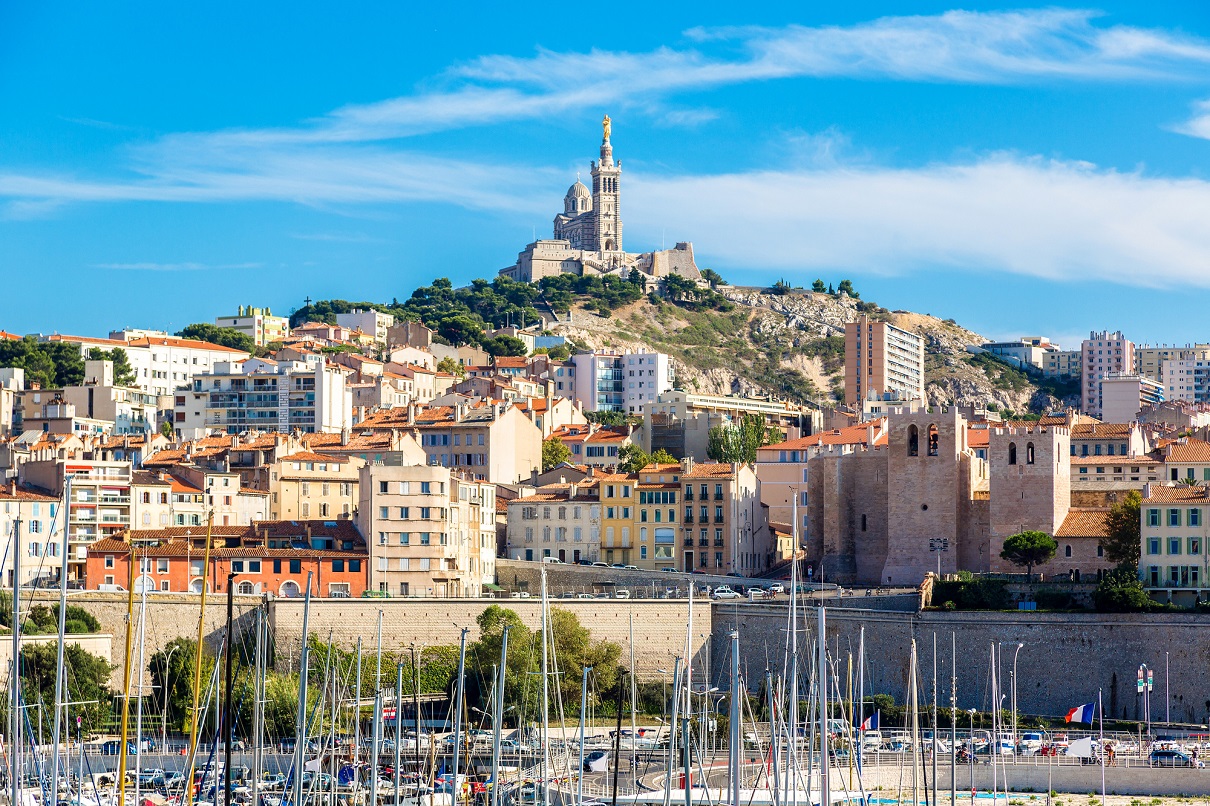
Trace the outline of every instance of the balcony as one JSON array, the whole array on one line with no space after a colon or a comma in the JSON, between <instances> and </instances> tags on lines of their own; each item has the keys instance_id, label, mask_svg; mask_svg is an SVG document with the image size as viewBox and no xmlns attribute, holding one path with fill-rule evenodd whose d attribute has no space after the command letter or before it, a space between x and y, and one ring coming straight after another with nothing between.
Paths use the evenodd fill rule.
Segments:
<instances>
[{"instance_id":1,"label":"balcony","mask_svg":"<svg viewBox=\"0 0 1210 806\"><path fill-rule=\"evenodd\" d=\"M105 495L100 498L100 503L105 504L130 504L132 499L128 496L117 496Z\"/></svg>"},{"instance_id":2,"label":"balcony","mask_svg":"<svg viewBox=\"0 0 1210 806\"><path fill-rule=\"evenodd\" d=\"M686 514L683 520L683 524L694 524L694 516L691 514Z\"/></svg>"},{"instance_id":3,"label":"balcony","mask_svg":"<svg viewBox=\"0 0 1210 806\"><path fill-rule=\"evenodd\" d=\"M713 522L716 524L722 524L724 523L724 519L725 518L720 515L716 515Z\"/></svg>"},{"instance_id":4,"label":"balcony","mask_svg":"<svg viewBox=\"0 0 1210 806\"><path fill-rule=\"evenodd\" d=\"M684 547L690 548L694 546L694 541L692 536L684 538Z\"/></svg>"},{"instance_id":5,"label":"balcony","mask_svg":"<svg viewBox=\"0 0 1210 806\"><path fill-rule=\"evenodd\" d=\"M702 547L708 547L709 545L709 541L705 538L701 538L699 541L699 546Z\"/></svg>"},{"instance_id":6,"label":"balcony","mask_svg":"<svg viewBox=\"0 0 1210 806\"><path fill-rule=\"evenodd\" d=\"M694 494L690 491L687 490L685 493L684 499L686 502L690 502L694 501Z\"/></svg>"},{"instance_id":7,"label":"balcony","mask_svg":"<svg viewBox=\"0 0 1210 806\"><path fill-rule=\"evenodd\" d=\"M724 547L724 540L720 539L714 539L714 547L719 548Z\"/></svg>"},{"instance_id":8,"label":"balcony","mask_svg":"<svg viewBox=\"0 0 1210 806\"><path fill-rule=\"evenodd\" d=\"M713 497L715 501L720 501L724 500L724 495L720 492L716 492Z\"/></svg>"}]
</instances>

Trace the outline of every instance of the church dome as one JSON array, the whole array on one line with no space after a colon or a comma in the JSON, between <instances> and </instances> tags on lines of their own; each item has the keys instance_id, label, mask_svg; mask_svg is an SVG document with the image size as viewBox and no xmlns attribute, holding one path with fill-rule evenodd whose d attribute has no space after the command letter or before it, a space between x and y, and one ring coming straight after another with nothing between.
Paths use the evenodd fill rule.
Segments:
<instances>
[{"instance_id":1,"label":"church dome","mask_svg":"<svg viewBox=\"0 0 1210 806\"><path fill-rule=\"evenodd\" d=\"M572 215L583 212L591 209L592 198L589 190L581 181L577 180L569 189L565 197L565 212Z\"/></svg>"}]
</instances>

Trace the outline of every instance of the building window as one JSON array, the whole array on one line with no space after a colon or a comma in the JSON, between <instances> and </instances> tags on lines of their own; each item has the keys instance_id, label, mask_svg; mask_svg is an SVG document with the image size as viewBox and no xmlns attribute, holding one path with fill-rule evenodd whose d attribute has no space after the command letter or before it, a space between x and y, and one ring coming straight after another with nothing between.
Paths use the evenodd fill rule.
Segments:
<instances>
[{"instance_id":1,"label":"building window","mask_svg":"<svg viewBox=\"0 0 1210 806\"><path fill-rule=\"evenodd\" d=\"M1017 452L1015 443L1010 442L1008 448L1008 465L1017 465Z\"/></svg>"},{"instance_id":2,"label":"building window","mask_svg":"<svg viewBox=\"0 0 1210 806\"><path fill-rule=\"evenodd\" d=\"M1160 548L1160 539L1157 537L1148 538L1148 555L1158 555L1161 553Z\"/></svg>"},{"instance_id":3,"label":"building window","mask_svg":"<svg viewBox=\"0 0 1210 806\"><path fill-rule=\"evenodd\" d=\"M247 563L247 569L249 573L261 573L261 560L249 560Z\"/></svg>"},{"instance_id":4,"label":"building window","mask_svg":"<svg viewBox=\"0 0 1210 806\"><path fill-rule=\"evenodd\" d=\"M1028 442L1026 448L1026 464L1031 465L1035 463L1035 452L1033 442Z\"/></svg>"},{"instance_id":5,"label":"building window","mask_svg":"<svg viewBox=\"0 0 1210 806\"><path fill-rule=\"evenodd\" d=\"M301 560L289 560L289 572L292 574L297 574L301 573Z\"/></svg>"},{"instance_id":6,"label":"building window","mask_svg":"<svg viewBox=\"0 0 1210 806\"><path fill-rule=\"evenodd\" d=\"M1072 555L1072 550L1070 545L1066 545L1065 548L1065 557L1070 558Z\"/></svg>"},{"instance_id":7,"label":"building window","mask_svg":"<svg viewBox=\"0 0 1210 806\"><path fill-rule=\"evenodd\" d=\"M917 426L913 424L909 426L908 433L908 456L915 457L919 455L919 436Z\"/></svg>"},{"instance_id":8,"label":"building window","mask_svg":"<svg viewBox=\"0 0 1210 806\"><path fill-rule=\"evenodd\" d=\"M104 567L107 569L113 569L115 566L114 555L106 555L104 559Z\"/></svg>"},{"instance_id":9,"label":"building window","mask_svg":"<svg viewBox=\"0 0 1210 806\"><path fill-rule=\"evenodd\" d=\"M1195 527L1200 526L1200 518L1201 512L1200 508L1191 508L1188 512L1188 525L1191 527Z\"/></svg>"},{"instance_id":10,"label":"building window","mask_svg":"<svg viewBox=\"0 0 1210 806\"><path fill-rule=\"evenodd\" d=\"M1168 553L1170 555L1177 555L1181 554L1181 542L1179 538L1172 537L1174 538L1169 538Z\"/></svg>"},{"instance_id":11,"label":"building window","mask_svg":"<svg viewBox=\"0 0 1210 806\"><path fill-rule=\"evenodd\" d=\"M345 564L344 560L332 560L332 572L344 572L345 568Z\"/></svg>"},{"instance_id":12,"label":"building window","mask_svg":"<svg viewBox=\"0 0 1210 806\"><path fill-rule=\"evenodd\" d=\"M1180 510L1173 508L1168 510L1168 525L1171 527L1180 527Z\"/></svg>"}]
</instances>

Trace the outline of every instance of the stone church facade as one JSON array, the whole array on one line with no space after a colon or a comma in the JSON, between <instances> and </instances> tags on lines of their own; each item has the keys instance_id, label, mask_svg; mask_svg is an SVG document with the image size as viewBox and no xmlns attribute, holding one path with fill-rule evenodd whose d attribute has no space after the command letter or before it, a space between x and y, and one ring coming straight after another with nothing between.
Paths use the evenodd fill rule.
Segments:
<instances>
[{"instance_id":1,"label":"stone church facade","mask_svg":"<svg viewBox=\"0 0 1210 806\"><path fill-rule=\"evenodd\" d=\"M535 282L545 277L563 273L629 276L635 270L655 280L673 273L698 282L702 278L694 260L692 243L678 242L673 249L642 253L627 253L623 247L623 225L621 217L621 189L622 162L614 160L611 139L611 122L607 116L603 122L604 132L598 159L590 163L591 190L577 178L564 197L564 210L553 218L553 239L537 240L520 253L515 264L500 271L501 275L525 282Z\"/></svg>"}]
</instances>

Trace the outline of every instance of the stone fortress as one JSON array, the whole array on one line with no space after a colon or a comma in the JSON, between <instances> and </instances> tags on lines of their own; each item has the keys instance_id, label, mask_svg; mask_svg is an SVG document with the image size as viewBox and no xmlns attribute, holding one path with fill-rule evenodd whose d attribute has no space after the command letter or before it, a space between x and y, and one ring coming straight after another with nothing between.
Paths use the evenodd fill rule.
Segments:
<instances>
[{"instance_id":1,"label":"stone fortress","mask_svg":"<svg viewBox=\"0 0 1210 806\"><path fill-rule=\"evenodd\" d=\"M590 163L592 191L578 179L569 189L564 199L564 211L554 217L553 238L537 240L520 253L514 265L501 270L500 274L519 281L536 282L545 277L566 273L629 276L634 269L653 280L673 274L698 282L702 278L694 260L692 243L680 242L671 249L640 253L624 252L620 197L622 162L614 160L611 139L611 121L607 115L603 122L603 138L600 148L600 159Z\"/></svg>"}]
</instances>

